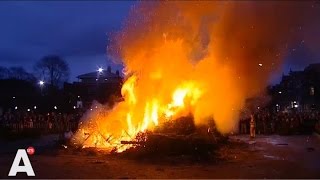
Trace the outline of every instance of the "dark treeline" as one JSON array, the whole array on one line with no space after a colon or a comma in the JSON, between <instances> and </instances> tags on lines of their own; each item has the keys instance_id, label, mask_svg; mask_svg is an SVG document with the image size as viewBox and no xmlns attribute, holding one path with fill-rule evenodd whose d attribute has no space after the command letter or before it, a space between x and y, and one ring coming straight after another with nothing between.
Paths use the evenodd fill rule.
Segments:
<instances>
[{"instance_id":1,"label":"dark treeline","mask_svg":"<svg viewBox=\"0 0 320 180\"><path fill-rule=\"evenodd\" d=\"M28 72L22 67L9 67L9 68L0 66L0 113L3 113L3 111L14 110L25 110L36 107L38 111L42 112L47 111L54 106L58 106L62 107L65 103L66 95L61 88L64 82L68 80L70 71L68 65L65 60L58 56L54 55L49 55L42 58L34 64L33 72Z\"/></svg>"}]
</instances>

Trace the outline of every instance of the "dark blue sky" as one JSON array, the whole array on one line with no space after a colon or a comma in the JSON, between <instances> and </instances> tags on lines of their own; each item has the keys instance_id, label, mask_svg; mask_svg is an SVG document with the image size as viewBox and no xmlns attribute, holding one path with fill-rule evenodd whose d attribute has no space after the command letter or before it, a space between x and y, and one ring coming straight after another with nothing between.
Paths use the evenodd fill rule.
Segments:
<instances>
[{"instance_id":1,"label":"dark blue sky","mask_svg":"<svg viewBox=\"0 0 320 180\"><path fill-rule=\"evenodd\" d=\"M109 62L106 59L106 54L107 34L119 30L124 20L127 16L130 8L135 2L129 1L120 1L116 2L108 1L81 1L77 2L67 1L50 2L46 1L42 2L38 1L30 2L18 1L10 2L0 2L0 58L1 66L24 66L28 71L32 72L34 63L45 55L52 54L56 54L61 56L69 63L71 71L71 76L70 80L74 80L74 77L80 74L95 70L98 66L102 66L106 67Z\"/></svg>"},{"instance_id":2,"label":"dark blue sky","mask_svg":"<svg viewBox=\"0 0 320 180\"><path fill-rule=\"evenodd\" d=\"M64 1L53 2L51 1L35 1L31 2L21 1L6 2L0 2L0 66L21 66L25 67L27 71L32 72L34 63L42 57L49 54L56 54L61 56L70 64L71 74L70 80L73 81L77 75L96 70L98 66L107 67L111 62L107 60L106 53L107 38L108 33L114 32L120 30L123 22L127 16L132 5L136 3L132 1ZM294 49L287 58L283 67L284 71L288 71L290 67L294 69L301 69L310 63L319 62L320 54L319 35L320 23L314 26L315 30L307 35L314 43L310 51L310 46L306 46L302 43L295 46ZM113 67L120 69L122 65L116 66Z\"/></svg>"}]
</instances>

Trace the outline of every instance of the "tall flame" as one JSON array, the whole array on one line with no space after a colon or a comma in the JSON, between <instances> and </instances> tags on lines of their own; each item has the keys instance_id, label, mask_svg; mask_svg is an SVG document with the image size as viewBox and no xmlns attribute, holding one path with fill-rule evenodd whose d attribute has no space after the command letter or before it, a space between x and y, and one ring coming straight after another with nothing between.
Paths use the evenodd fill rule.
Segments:
<instances>
[{"instance_id":1,"label":"tall flame","mask_svg":"<svg viewBox=\"0 0 320 180\"><path fill-rule=\"evenodd\" d=\"M298 33L289 33L300 25L303 13L301 5L293 2L290 6L286 3L262 2L257 3L239 2L198 2L163 1L159 2L142 2L134 7L123 31L115 34L108 51L116 57L123 60L127 76L121 91L125 101L119 102L111 111L103 108L84 117L86 121L76 135L77 143L87 146L114 148L120 153L131 145L122 145L120 141L129 141L136 137L139 132L151 131L157 126L167 121L171 121L185 115L192 114L196 125L207 123L208 118L213 118L218 129L224 133L234 130L237 126L238 113L243 106L245 98L258 94L265 86L269 78L270 74L278 70L289 43L297 39Z\"/></svg>"}]
</instances>

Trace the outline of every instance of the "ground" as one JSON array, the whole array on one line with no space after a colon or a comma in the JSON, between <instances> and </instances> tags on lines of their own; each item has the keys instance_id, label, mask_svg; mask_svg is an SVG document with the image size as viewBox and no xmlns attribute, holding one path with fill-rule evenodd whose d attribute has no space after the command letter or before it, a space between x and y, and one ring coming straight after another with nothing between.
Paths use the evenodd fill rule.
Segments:
<instances>
[{"instance_id":1,"label":"ground","mask_svg":"<svg viewBox=\"0 0 320 180\"><path fill-rule=\"evenodd\" d=\"M147 159L128 158L111 155L78 151L59 150L52 146L52 142L57 136L49 136L38 139L29 139L21 141L10 142L0 141L0 178L8 178L8 173L16 152L17 148L25 148L31 145L35 147L36 153L29 157L37 178L320 178L320 139L317 135L303 136L280 136L276 135L268 136L258 136L254 141L250 141L248 136L233 136L229 138L238 145L226 146L219 151L221 160L213 162L202 162L183 161L179 158L175 159L171 158L160 161L151 161ZM19 173L17 178L26 178L25 173Z\"/></svg>"}]
</instances>

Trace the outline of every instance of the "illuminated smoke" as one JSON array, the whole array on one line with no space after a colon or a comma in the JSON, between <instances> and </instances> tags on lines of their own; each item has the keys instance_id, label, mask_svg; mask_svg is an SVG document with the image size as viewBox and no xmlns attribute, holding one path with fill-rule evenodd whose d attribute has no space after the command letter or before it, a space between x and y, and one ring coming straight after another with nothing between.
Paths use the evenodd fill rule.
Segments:
<instances>
[{"instance_id":1,"label":"illuminated smoke","mask_svg":"<svg viewBox=\"0 0 320 180\"><path fill-rule=\"evenodd\" d=\"M185 80L192 79L203 85L206 92L199 101L195 109L196 119L200 122L204 116L213 115L221 131L227 132L234 128L238 111L242 106L245 99L258 93L265 87L271 73L278 71L283 59L287 52L287 48L301 37L299 29L310 21L311 14L310 9L312 2L305 3L299 2L274 2L270 1L258 2L207 2L203 1L197 2L165 1L167 2L142 2L133 9L123 30L117 34L108 50L122 60L128 73L139 74L139 84L137 88L141 88L143 96L153 96L158 93L152 90L148 91L147 87L156 85L158 89L180 83ZM159 75L163 85L157 84L151 77L154 73Z\"/></svg>"},{"instance_id":2,"label":"illuminated smoke","mask_svg":"<svg viewBox=\"0 0 320 180\"><path fill-rule=\"evenodd\" d=\"M240 110L243 106L245 99L262 93L267 84L271 74L277 72L281 66L282 60L291 44L301 39L299 27L308 23L308 19L311 14L308 8L312 3L290 2L278 2L264 1L260 2L198 1L155 1L150 2L142 1L132 9L122 31L114 35L108 48L108 54L119 60L124 64L127 77L122 90L125 101L121 102L105 116L98 116L92 115L93 122L98 123L99 130L106 137L111 134L118 140L130 140L140 131L151 130L162 121L173 119L190 114L193 114L196 125L207 123L208 119L213 118L219 130L223 133L227 133L236 129Z\"/></svg>"}]
</instances>

